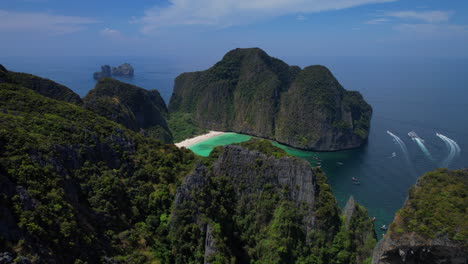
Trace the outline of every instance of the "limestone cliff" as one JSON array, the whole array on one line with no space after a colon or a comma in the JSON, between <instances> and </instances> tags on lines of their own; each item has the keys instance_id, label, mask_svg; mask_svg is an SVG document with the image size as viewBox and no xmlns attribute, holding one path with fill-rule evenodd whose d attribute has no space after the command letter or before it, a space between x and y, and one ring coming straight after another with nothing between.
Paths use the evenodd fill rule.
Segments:
<instances>
[{"instance_id":1,"label":"limestone cliff","mask_svg":"<svg viewBox=\"0 0 468 264\"><path fill-rule=\"evenodd\" d=\"M278 59L271 57L259 48L236 49L227 53L222 60L206 71L180 74L175 80L174 91L169 104L169 112L174 113L190 113L201 128L242 133L275 140L298 148L325 151L332 151L358 147L367 141L372 110L359 93L347 91L343 88L328 69L323 66L311 66L301 70L298 66L290 66Z\"/></svg>"},{"instance_id":2,"label":"limestone cliff","mask_svg":"<svg viewBox=\"0 0 468 264\"><path fill-rule=\"evenodd\" d=\"M459 264L464 264L468 262L468 224L466 215L468 203L468 171L449 171L445 169L440 169L426 174L420 178L415 186L410 189L409 196L404 206L396 215L386 235L377 245L374 250L372 264L393 264L404 263L415 264L419 263L430 264L440 264L444 263Z\"/></svg>"}]
</instances>

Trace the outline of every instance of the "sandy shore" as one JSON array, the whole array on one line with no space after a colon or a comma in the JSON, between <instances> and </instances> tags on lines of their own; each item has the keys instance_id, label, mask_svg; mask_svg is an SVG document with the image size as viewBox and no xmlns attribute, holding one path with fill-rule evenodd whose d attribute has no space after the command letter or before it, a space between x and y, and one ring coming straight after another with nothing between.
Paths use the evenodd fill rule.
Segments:
<instances>
[{"instance_id":1,"label":"sandy shore","mask_svg":"<svg viewBox=\"0 0 468 264\"><path fill-rule=\"evenodd\" d=\"M191 138L185 140L175 144L176 146L180 148L183 147L187 148L193 145L201 142L214 137L224 134L226 132L213 131L209 131L208 133L198 136Z\"/></svg>"}]
</instances>

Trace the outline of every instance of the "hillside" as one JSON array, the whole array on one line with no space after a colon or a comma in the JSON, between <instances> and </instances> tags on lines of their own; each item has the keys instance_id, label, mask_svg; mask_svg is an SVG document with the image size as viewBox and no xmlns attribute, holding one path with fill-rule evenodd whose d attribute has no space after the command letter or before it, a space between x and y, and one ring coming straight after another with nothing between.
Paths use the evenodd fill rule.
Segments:
<instances>
[{"instance_id":1,"label":"hillside","mask_svg":"<svg viewBox=\"0 0 468 264\"><path fill-rule=\"evenodd\" d=\"M372 110L359 93L344 90L328 69L322 66L313 66L302 69L296 66L290 66L278 59L271 57L259 48L236 49L227 53L222 60L206 71L180 74L176 79L173 94L170 100L169 109L171 116L180 116L189 115L200 128L206 129L237 132L275 140L297 148L330 151L359 147L367 140Z\"/></svg>"},{"instance_id":2,"label":"hillside","mask_svg":"<svg viewBox=\"0 0 468 264\"><path fill-rule=\"evenodd\" d=\"M398 211L389 229L389 233L379 242L374 251L373 258L373 263L379 264L402 263L422 263L433 264L443 263L464 264L468 259L468 220L466 215L468 207L468 170L450 171L443 168L423 175L409 191L409 196L403 208Z\"/></svg>"},{"instance_id":3,"label":"hillside","mask_svg":"<svg viewBox=\"0 0 468 264\"><path fill-rule=\"evenodd\" d=\"M43 78L33 75L26 73L21 73L9 71L4 67L0 63L0 83L4 82L7 83L14 83L37 92L47 97L80 105L83 103L79 95L75 93L69 88L63 85L57 83L51 80Z\"/></svg>"},{"instance_id":4,"label":"hillside","mask_svg":"<svg viewBox=\"0 0 468 264\"><path fill-rule=\"evenodd\" d=\"M165 243L164 226L160 219L169 214L176 187L183 177L193 167L194 157L189 150L180 150L172 145L165 145L127 129L92 112L71 104L47 98L33 91L15 84L1 83L0 88L0 166L0 252L6 252L5 258L25 258L34 263L101 263L108 261L130 263L144 263L156 258L154 252L158 244Z\"/></svg>"},{"instance_id":5,"label":"hillside","mask_svg":"<svg viewBox=\"0 0 468 264\"><path fill-rule=\"evenodd\" d=\"M161 140L167 143L172 143L172 135L167 124L168 111L165 103L157 90L153 90L149 91L131 84L124 83L111 78L104 78L99 80L94 89L88 92L84 99L84 108L88 109L96 113L137 132L141 132L145 135Z\"/></svg>"}]
</instances>

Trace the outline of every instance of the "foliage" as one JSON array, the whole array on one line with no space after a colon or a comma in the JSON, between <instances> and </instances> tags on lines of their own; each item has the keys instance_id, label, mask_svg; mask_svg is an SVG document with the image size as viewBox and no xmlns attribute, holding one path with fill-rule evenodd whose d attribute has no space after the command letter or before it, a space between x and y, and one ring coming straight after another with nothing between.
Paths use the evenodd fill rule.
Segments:
<instances>
[{"instance_id":1,"label":"foliage","mask_svg":"<svg viewBox=\"0 0 468 264\"><path fill-rule=\"evenodd\" d=\"M103 256L116 256L134 263L169 258L163 247L168 247L167 219L177 186L193 165L194 154L143 136L95 114L72 104L50 99L17 85L2 83L0 88L0 186L6 193L2 196L1 203L14 220L12 228L6 233L0 229L1 247L35 259L41 259L46 262L56 261L66 263L79 260L98 263Z\"/></svg>"},{"instance_id":2,"label":"foliage","mask_svg":"<svg viewBox=\"0 0 468 264\"><path fill-rule=\"evenodd\" d=\"M84 108L88 109L98 114L137 132L143 132L146 136L153 137L167 143L172 143L172 135L168 127L167 122L168 113L167 108L163 100L158 91L154 90L148 91L142 88L110 78L104 78L99 80L94 89L89 92L84 99Z\"/></svg>"},{"instance_id":3,"label":"foliage","mask_svg":"<svg viewBox=\"0 0 468 264\"><path fill-rule=\"evenodd\" d=\"M200 128L197 124L195 120L193 119L192 114L179 112L175 112L170 114L170 119L168 120L168 124L174 138L174 142L179 142L185 139L193 137L208 132L208 130Z\"/></svg>"},{"instance_id":4,"label":"foliage","mask_svg":"<svg viewBox=\"0 0 468 264\"><path fill-rule=\"evenodd\" d=\"M397 214L395 220L390 227L391 236L397 236L401 233L406 232L414 232L428 238L436 238L447 237L448 239L462 243L465 248L468 247L468 220L466 216L468 201L468 172L461 170L450 171L446 169L438 169L422 176L416 185L410 189L408 200L404 207Z\"/></svg>"},{"instance_id":5,"label":"foliage","mask_svg":"<svg viewBox=\"0 0 468 264\"><path fill-rule=\"evenodd\" d=\"M293 157L284 150L280 148L275 146L268 140L256 138L252 138L248 141L242 142L236 144L247 148L251 150L259 151L260 152L270 156L274 156L275 158L288 157Z\"/></svg>"},{"instance_id":6,"label":"foliage","mask_svg":"<svg viewBox=\"0 0 468 264\"><path fill-rule=\"evenodd\" d=\"M57 83L51 80L25 73L11 72L11 71L7 73L8 77L10 83L14 83L37 92L47 97L80 105L83 103L80 97L69 88L63 85Z\"/></svg>"}]
</instances>

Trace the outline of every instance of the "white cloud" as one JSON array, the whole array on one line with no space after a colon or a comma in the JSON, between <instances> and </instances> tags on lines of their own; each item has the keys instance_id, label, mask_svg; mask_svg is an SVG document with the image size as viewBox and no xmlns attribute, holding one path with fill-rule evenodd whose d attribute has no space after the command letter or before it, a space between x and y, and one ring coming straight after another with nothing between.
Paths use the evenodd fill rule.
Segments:
<instances>
[{"instance_id":1,"label":"white cloud","mask_svg":"<svg viewBox=\"0 0 468 264\"><path fill-rule=\"evenodd\" d=\"M435 23L448 21L450 17L452 14L452 12L444 11L400 11L398 12L390 12L385 14L386 17L393 17L401 19L406 19L417 20L429 23Z\"/></svg>"},{"instance_id":2,"label":"white cloud","mask_svg":"<svg viewBox=\"0 0 468 264\"><path fill-rule=\"evenodd\" d=\"M296 20L303 21L308 20L308 18L306 16L302 15L298 15L296 18Z\"/></svg>"},{"instance_id":3,"label":"white cloud","mask_svg":"<svg viewBox=\"0 0 468 264\"><path fill-rule=\"evenodd\" d=\"M118 30L107 28L104 29L100 31L101 35L108 37L120 37L121 35L121 34Z\"/></svg>"},{"instance_id":4,"label":"white cloud","mask_svg":"<svg viewBox=\"0 0 468 264\"><path fill-rule=\"evenodd\" d=\"M186 25L199 25L225 27L235 25L248 24L259 20L263 20L275 17L294 14L319 12L329 10L334 10L343 9L366 4L375 3L391 2L397 0L195 0L170 0L170 5L166 7L155 7L150 9L145 12L145 16L135 21L143 24L142 32L149 33L161 28L166 27Z\"/></svg>"},{"instance_id":5,"label":"white cloud","mask_svg":"<svg viewBox=\"0 0 468 264\"><path fill-rule=\"evenodd\" d=\"M455 36L468 36L468 25L443 24L429 24L405 24L395 25L394 29L399 31L408 33L429 36L439 36L443 35L446 36L450 35Z\"/></svg>"},{"instance_id":6,"label":"white cloud","mask_svg":"<svg viewBox=\"0 0 468 264\"><path fill-rule=\"evenodd\" d=\"M22 12L16 12L0 10L0 32L34 32L45 33L51 35L60 35L73 33L84 29L86 24L87 25L99 22L91 18L72 16L68 16L56 15L48 13Z\"/></svg>"},{"instance_id":7,"label":"white cloud","mask_svg":"<svg viewBox=\"0 0 468 264\"><path fill-rule=\"evenodd\" d=\"M365 22L365 24L382 24L388 22L390 22L390 20L386 18L376 18L378 19L373 19Z\"/></svg>"}]
</instances>

